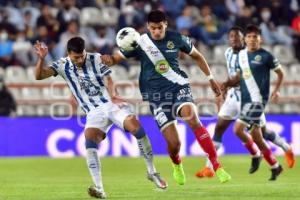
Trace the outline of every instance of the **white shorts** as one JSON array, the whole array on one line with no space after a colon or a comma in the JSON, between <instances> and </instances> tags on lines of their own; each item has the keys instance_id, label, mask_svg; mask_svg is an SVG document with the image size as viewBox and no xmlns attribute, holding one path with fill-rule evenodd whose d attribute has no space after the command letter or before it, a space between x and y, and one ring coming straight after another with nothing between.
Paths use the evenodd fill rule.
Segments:
<instances>
[{"instance_id":1,"label":"white shorts","mask_svg":"<svg viewBox=\"0 0 300 200\"><path fill-rule=\"evenodd\" d=\"M218 116L226 120L235 120L239 118L240 117L241 107L241 92L238 90L234 88L230 88L232 89L228 90L226 98L218 114ZM260 118L260 126L262 126L262 127L266 125L266 118L264 113L263 112Z\"/></svg>"},{"instance_id":2,"label":"white shorts","mask_svg":"<svg viewBox=\"0 0 300 200\"><path fill-rule=\"evenodd\" d=\"M104 132L105 133L107 133L111 126L114 124L123 129L124 131L124 122L126 118L130 115L134 115L129 106L130 105L124 105L121 107L111 102L106 102L108 103L102 104L88 112L86 119L85 129L90 128L97 128Z\"/></svg>"},{"instance_id":3,"label":"white shorts","mask_svg":"<svg viewBox=\"0 0 300 200\"><path fill-rule=\"evenodd\" d=\"M241 110L241 93L240 91L235 89L236 88L230 88L232 89L228 90L226 98L218 114L218 116L224 119L229 120L235 120L239 118Z\"/></svg>"}]
</instances>

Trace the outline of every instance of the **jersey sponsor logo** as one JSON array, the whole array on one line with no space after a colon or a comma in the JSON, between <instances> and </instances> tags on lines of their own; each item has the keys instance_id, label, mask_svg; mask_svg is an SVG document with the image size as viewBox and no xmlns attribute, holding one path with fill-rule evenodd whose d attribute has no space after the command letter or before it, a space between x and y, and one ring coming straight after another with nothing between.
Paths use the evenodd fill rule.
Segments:
<instances>
[{"instance_id":1,"label":"jersey sponsor logo","mask_svg":"<svg viewBox=\"0 0 300 200\"><path fill-rule=\"evenodd\" d=\"M158 57L160 53L159 50L155 50L152 46L147 46L146 49L146 51L150 53L153 57Z\"/></svg>"},{"instance_id":2,"label":"jersey sponsor logo","mask_svg":"<svg viewBox=\"0 0 300 200\"><path fill-rule=\"evenodd\" d=\"M167 44L167 48L170 49L174 49L175 46L173 42L172 41L168 41Z\"/></svg>"},{"instance_id":3,"label":"jersey sponsor logo","mask_svg":"<svg viewBox=\"0 0 300 200\"><path fill-rule=\"evenodd\" d=\"M90 96L95 96L99 95L101 96L103 95L101 91L100 92L100 88L93 84L90 80L80 77L79 82L80 86L82 90L86 91L86 93Z\"/></svg>"},{"instance_id":4,"label":"jersey sponsor logo","mask_svg":"<svg viewBox=\"0 0 300 200\"><path fill-rule=\"evenodd\" d=\"M250 68L244 68L243 71L243 75L244 79L248 79L252 76L252 72L251 72Z\"/></svg>"},{"instance_id":5,"label":"jersey sponsor logo","mask_svg":"<svg viewBox=\"0 0 300 200\"><path fill-rule=\"evenodd\" d=\"M155 66L155 70L159 73L161 74L165 73L169 71L170 67L169 63L165 60L161 60L157 62Z\"/></svg>"}]
</instances>

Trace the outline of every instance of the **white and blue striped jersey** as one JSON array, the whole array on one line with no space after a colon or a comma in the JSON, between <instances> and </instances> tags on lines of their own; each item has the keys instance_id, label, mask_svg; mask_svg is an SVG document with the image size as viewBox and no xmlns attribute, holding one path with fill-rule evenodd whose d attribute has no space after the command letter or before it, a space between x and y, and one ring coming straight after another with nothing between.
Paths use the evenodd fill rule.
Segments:
<instances>
[{"instance_id":1,"label":"white and blue striped jersey","mask_svg":"<svg viewBox=\"0 0 300 200\"><path fill-rule=\"evenodd\" d=\"M229 47L225 52L226 64L229 78L231 79L235 76L237 75L237 71L241 69L239 69L238 57L238 53L240 52L234 52L232 48L233 47ZM234 96L235 96L236 100L236 101L240 101L241 94L240 93L240 87L238 86L233 88L232 88L229 90L227 95Z\"/></svg>"},{"instance_id":2,"label":"white and blue striped jersey","mask_svg":"<svg viewBox=\"0 0 300 200\"><path fill-rule=\"evenodd\" d=\"M227 67L229 78L233 78L237 74L237 70L239 70L238 63L239 65L238 60L238 52L234 52L232 48L231 47L229 48L225 51L225 55L227 66Z\"/></svg>"},{"instance_id":3,"label":"white and blue striped jersey","mask_svg":"<svg viewBox=\"0 0 300 200\"><path fill-rule=\"evenodd\" d=\"M103 77L110 74L111 72L110 68L105 65L101 62L100 53L87 53L86 58L84 64L81 68L76 67L71 61L69 57L62 58L57 61L52 63L51 67L53 68L57 75L59 75L63 77L67 83L72 93L75 97L81 108L87 113L92 109L98 106L111 100L110 96L104 84Z\"/></svg>"}]
</instances>

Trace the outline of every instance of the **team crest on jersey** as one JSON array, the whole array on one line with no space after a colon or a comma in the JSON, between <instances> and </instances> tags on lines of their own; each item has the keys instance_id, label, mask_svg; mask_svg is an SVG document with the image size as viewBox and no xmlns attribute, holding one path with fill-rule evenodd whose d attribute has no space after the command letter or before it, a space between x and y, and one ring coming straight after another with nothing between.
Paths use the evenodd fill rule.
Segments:
<instances>
[{"instance_id":1,"label":"team crest on jersey","mask_svg":"<svg viewBox=\"0 0 300 200\"><path fill-rule=\"evenodd\" d=\"M257 55L253 58L255 59L250 62L256 64L261 64L262 56L261 55Z\"/></svg>"},{"instance_id":2,"label":"team crest on jersey","mask_svg":"<svg viewBox=\"0 0 300 200\"><path fill-rule=\"evenodd\" d=\"M173 42L172 41L168 41L167 44L167 48L169 49L173 49L175 46Z\"/></svg>"},{"instance_id":3,"label":"team crest on jersey","mask_svg":"<svg viewBox=\"0 0 300 200\"><path fill-rule=\"evenodd\" d=\"M252 76L252 72L251 72L250 68L246 68L244 69L243 70L243 78L246 79L250 78Z\"/></svg>"},{"instance_id":4,"label":"team crest on jersey","mask_svg":"<svg viewBox=\"0 0 300 200\"><path fill-rule=\"evenodd\" d=\"M155 70L159 73L161 74L165 73L169 70L170 66L168 62L165 60L161 60L157 62L155 66Z\"/></svg>"},{"instance_id":5,"label":"team crest on jersey","mask_svg":"<svg viewBox=\"0 0 300 200\"><path fill-rule=\"evenodd\" d=\"M102 94L100 90L100 88L95 85L89 80L81 77L80 79L79 77L79 82L81 89L85 91L88 95L89 96L95 96L99 95L102 96Z\"/></svg>"}]
</instances>

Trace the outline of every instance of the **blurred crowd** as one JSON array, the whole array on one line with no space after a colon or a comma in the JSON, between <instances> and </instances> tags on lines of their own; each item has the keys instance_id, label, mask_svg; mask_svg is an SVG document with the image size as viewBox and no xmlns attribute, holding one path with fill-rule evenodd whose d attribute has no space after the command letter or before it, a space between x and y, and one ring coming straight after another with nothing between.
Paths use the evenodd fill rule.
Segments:
<instances>
[{"instance_id":1,"label":"blurred crowd","mask_svg":"<svg viewBox=\"0 0 300 200\"><path fill-rule=\"evenodd\" d=\"M25 0L0 0L0 67L5 68L11 65L29 66L34 64L36 58L33 52L32 46L36 40L43 42L48 46L49 51L47 63L66 55L65 45L67 40L74 36L81 35L86 41L86 47L88 51L94 51L104 53L111 53L115 48L115 39L116 33L120 28L131 26L142 32L146 30L146 17L148 12L153 9L161 9L168 13L169 19L169 27L189 36L196 42L211 47L217 45L226 44L226 34L231 26L236 25L243 27L251 23L261 26L264 44L269 45L281 44L294 47L295 56L300 60L300 0L176 0L154 0L150 1L142 0L87 0L81 1L77 0Z\"/></svg>"}]
</instances>

